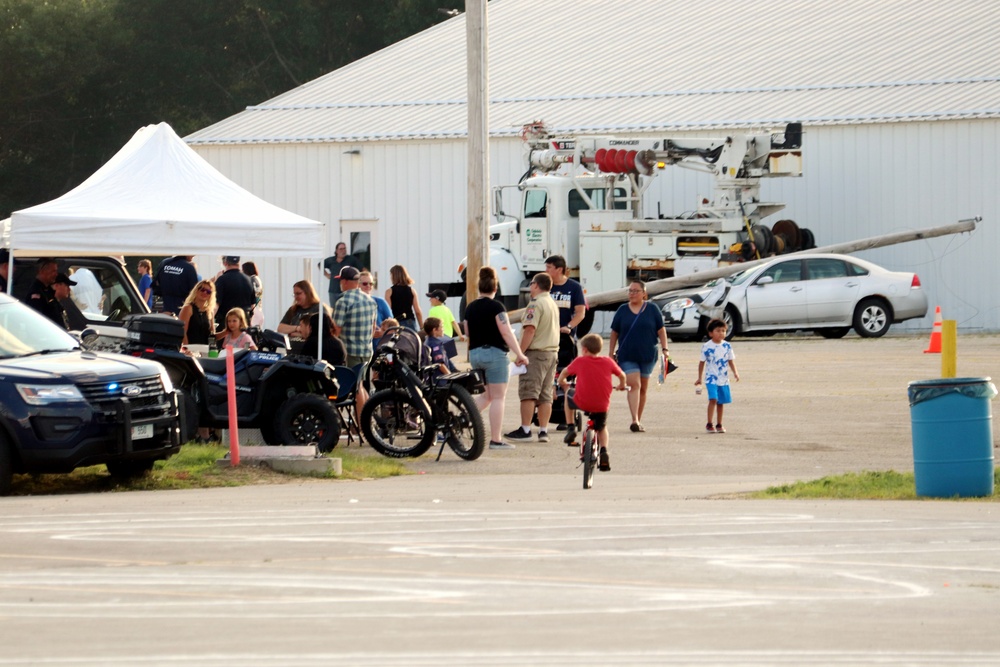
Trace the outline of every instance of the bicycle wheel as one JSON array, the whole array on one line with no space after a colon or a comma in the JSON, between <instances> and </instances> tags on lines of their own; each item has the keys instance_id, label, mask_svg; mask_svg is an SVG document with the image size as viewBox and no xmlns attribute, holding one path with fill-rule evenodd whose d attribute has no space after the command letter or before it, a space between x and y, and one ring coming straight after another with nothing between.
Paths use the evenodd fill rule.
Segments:
<instances>
[{"instance_id":1,"label":"bicycle wheel","mask_svg":"<svg viewBox=\"0 0 1000 667\"><path fill-rule=\"evenodd\" d=\"M417 407L406 392L393 389L386 389L374 393L365 404L361 414L361 429L369 444L382 455L394 458L419 457L427 451L433 443L435 430L424 422Z\"/></svg>"},{"instance_id":2,"label":"bicycle wheel","mask_svg":"<svg viewBox=\"0 0 1000 667\"><path fill-rule=\"evenodd\" d=\"M583 438L584 461L583 470L583 489L591 489L593 484L594 470L597 462L596 441L594 431L588 427L585 432Z\"/></svg>"},{"instance_id":3,"label":"bicycle wheel","mask_svg":"<svg viewBox=\"0 0 1000 667\"><path fill-rule=\"evenodd\" d=\"M482 415L477 408L473 398L464 387L457 385L451 385L447 399L448 414L445 423L439 426L452 450L461 458L468 461L476 460L481 456L485 448L485 431Z\"/></svg>"}]
</instances>

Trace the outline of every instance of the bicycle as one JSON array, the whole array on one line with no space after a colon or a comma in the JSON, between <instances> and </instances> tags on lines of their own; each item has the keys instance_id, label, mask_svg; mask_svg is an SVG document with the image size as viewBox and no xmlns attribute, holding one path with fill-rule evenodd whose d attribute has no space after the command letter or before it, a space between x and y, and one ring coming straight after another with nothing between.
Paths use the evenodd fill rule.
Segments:
<instances>
[{"instance_id":1,"label":"bicycle","mask_svg":"<svg viewBox=\"0 0 1000 667\"><path fill-rule=\"evenodd\" d=\"M571 388L567 393L571 409L574 411L574 426L580 441L580 458L583 469L583 490L591 489L593 485L594 471L598 464L600 457L599 444L591 413L578 408L574 400L574 388ZM586 415L586 420L584 424L582 415Z\"/></svg>"}]
</instances>

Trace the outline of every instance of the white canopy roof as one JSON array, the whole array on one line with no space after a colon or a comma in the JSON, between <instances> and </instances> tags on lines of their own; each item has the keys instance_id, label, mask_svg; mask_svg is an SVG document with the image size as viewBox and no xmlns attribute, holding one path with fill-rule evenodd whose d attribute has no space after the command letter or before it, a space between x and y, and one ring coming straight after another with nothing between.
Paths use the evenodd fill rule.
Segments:
<instances>
[{"instance_id":1,"label":"white canopy roof","mask_svg":"<svg viewBox=\"0 0 1000 667\"><path fill-rule=\"evenodd\" d=\"M325 235L323 223L294 214L262 200L227 179L179 138L167 123L142 127L112 159L76 188L55 200L12 213L9 245L15 255L94 254L107 255L227 255L298 257L310 258L323 254Z\"/></svg>"}]
</instances>

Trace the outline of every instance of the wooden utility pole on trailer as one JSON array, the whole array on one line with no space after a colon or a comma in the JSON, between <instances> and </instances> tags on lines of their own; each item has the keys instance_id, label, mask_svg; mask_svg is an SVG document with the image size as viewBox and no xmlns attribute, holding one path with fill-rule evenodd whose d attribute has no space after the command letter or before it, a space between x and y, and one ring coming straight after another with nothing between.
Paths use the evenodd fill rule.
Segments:
<instances>
[{"instance_id":1,"label":"wooden utility pole on trailer","mask_svg":"<svg viewBox=\"0 0 1000 667\"><path fill-rule=\"evenodd\" d=\"M781 256L786 257L805 254L826 253L847 254L902 243L974 231L981 217L961 220L957 223L915 231L886 234L868 238L789 253ZM762 259L739 263L707 270L682 276L656 280L646 283L647 294L652 297L671 290L704 284L717 278L731 275L775 258L773 256ZM627 287L587 295L588 307L595 308L623 303L628 300ZM523 308L508 313L511 322L516 323L521 321Z\"/></svg>"},{"instance_id":2,"label":"wooden utility pole on trailer","mask_svg":"<svg viewBox=\"0 0 1000 667\"><path fill-rule=\"evenodd\" d=\"M469 303L479 295L477 286L479 270L488 260L489 191L488 82L487 55L487 0L466 0L467 53L468 143L467 234L466 302Z\"/></svg>"}]
</instances>

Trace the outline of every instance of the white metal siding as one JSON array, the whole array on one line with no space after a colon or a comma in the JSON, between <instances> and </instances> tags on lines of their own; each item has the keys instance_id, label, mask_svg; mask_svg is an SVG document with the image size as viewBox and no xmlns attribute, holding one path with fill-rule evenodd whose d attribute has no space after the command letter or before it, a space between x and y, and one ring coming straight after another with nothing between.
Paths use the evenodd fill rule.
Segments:
<instances>
[{"instance_id":1,"label":"white metal siding","mask_svg":"<svg viewBox=\"0 0 1000 667\"><path fill-rule=\"evenodd\" d=\"M997 185L999 120L982 120L806 127L804 177L764 181L762 199L787 202L787 209L768 219L769 224L787 216L813 231L819 245L945 224L980 214L984 219L976 233L897 245L859 254L888 268L918 272L928 296L933 312L924 321L911 321L895 329L929 330L935 304L941 306L945 318L957 320L962 330L1000 330L1000 309L994 285L1000 284L1000 269L994 256L999 248L1000 189ZM466 253L466 143L459 140L251 146L245 145L194 146L202 156L239 184L280 207L329 223L331 231L326 248L317 251L317 259L329 255L339 237L338 222L345 219L378 219L381 246L374 249L372 268L379 273L381 291L388 287L388 268L397 262L407 266L422 297L429 282L454 281L456 264ZM663 214L675 214L696 207L699 196L712 196L712 177L678 168L667 168L652 189L661 192ZM259 261L265 284L265 311L269 327L291 303L291 283L303 276L301 262ZM513 184L525 169L521 141L505 138L491 141L491 181L495 184ZM324 296L328 286L320 280L316 288ZM362 151L356 156L343 153L353 147ZM210 274L218 260L211 257Z\"/></svg>"}]
</instances>

